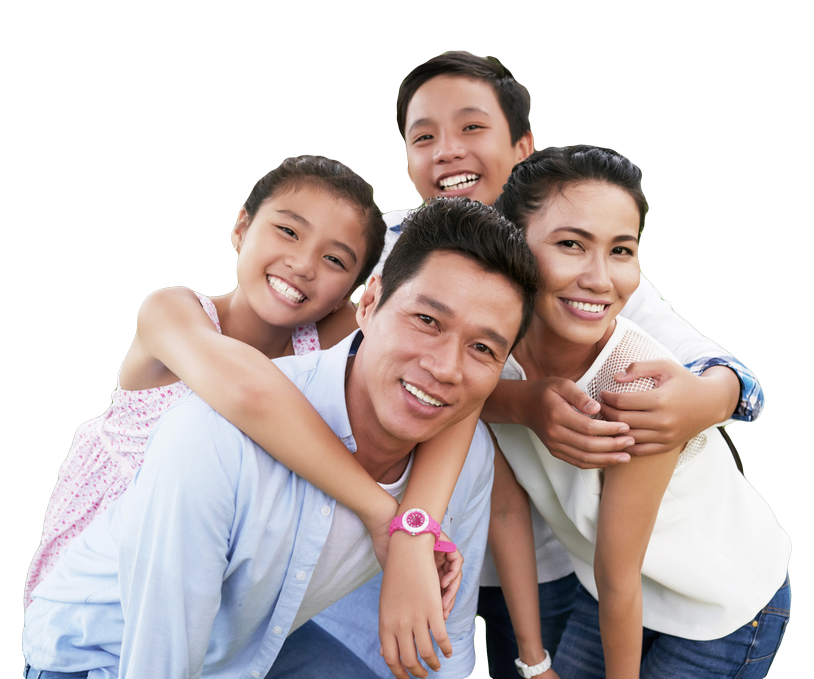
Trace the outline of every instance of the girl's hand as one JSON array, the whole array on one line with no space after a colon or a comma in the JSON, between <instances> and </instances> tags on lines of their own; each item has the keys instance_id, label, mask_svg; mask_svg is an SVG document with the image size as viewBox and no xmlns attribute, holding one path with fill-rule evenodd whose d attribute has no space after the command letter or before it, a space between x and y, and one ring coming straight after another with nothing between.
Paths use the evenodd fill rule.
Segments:
<instances>
[{"instance_id":1,"label":"girl's hand","mask_svg":"<svg viewBox=\"0 0 814 679\"><path fill-rule=\"evenodd\" d=\"M443 616L446 621L453 608L462 577L462 566L465 559L457 549L453 553L434 552L442 598ZM450 540L442 531L440 539L446 541Z\"/></svg>"},{"instance_id":2,"label":"girl's hand","mask_svg":"<svg viewBox=\"0 0 814 679\"><path fill-rule=\"evenodd\" d=\"M523 424L532 429L555 457L582 469L611 466L631 459L625 450L636 443L629 430L629 426L616 418L605 416L608 421L594 420L587 416L600 412L600 405L579 389L573 381L561 378L546 378L528 383L533 392L524 409Z\"/></svg>"},{"instance_id":3,"label":"girl's hand","mask_svg":"<svg viewBox=\"0 0 814 679\"><path fill-rule=\"evenodd\" d=\"M440 567L436 562L433 550L435 538L430 534L411 536L400 531L393 534L381 589L379 613L379 632L381 643L381 653L393 674L399 679L409 679L407 671L420 678L428 677L428 673L418 660L419 655L433 671L439 671L441 664L433 648L432 637L447 658L452 655L452 648L444 622L446 616L439 585L439 576L446 584L445 596L451 609L460 579L460 572L456 573L454 554L445 556L454 557L449 561L445 558Z\"/></svg>"},{"instance_id":4,"label":"girl's hand","mask_svg":"<svg viewBox=\"0 0 814 679\"><path fill-rule=\"evenodd\" d=\"M727 420L735 410L740 396L740 383L735 373L725 366L715 366L707 370L699 377L673 361L655 360L634 363L614 377L618 383L629 383L641 378L652 378L656 388L645 391L618 393L602 392L603 403L600 409L604 418L628 424L636 444L624 449L632 455L646 455L666 453L685 443L706 429Z\"/></svg>"}]
</instances>

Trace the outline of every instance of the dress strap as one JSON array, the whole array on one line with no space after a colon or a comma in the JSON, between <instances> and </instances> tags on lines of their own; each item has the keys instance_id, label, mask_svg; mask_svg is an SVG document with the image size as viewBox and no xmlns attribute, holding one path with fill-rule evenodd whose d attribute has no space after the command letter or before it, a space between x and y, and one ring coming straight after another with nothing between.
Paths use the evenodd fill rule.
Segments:
<instances>
[{"instance_id":1,"label":"dress strap","mask_svg":"<svg viewBox=\"0 0 814 679\"><path fill-rule=\"evenodd\" d=\"M221 326L215 305L209 298L199 293L195 292L195 294L198 298L202 307L214 324L218 332L222 334Z\"/></svg>"},{"instance_id":2,"label":"dress strap","mask_svg":"<svg viewBox=\"0 0 814 679\"><path fill-rule=\"evenodd\" d=\"M318 332L315 324L312 323L304 326L297 327L292 334L292 345L296 356L302 355L321 350L321 346L319 340Z\"/></svg>"}]
</instances>

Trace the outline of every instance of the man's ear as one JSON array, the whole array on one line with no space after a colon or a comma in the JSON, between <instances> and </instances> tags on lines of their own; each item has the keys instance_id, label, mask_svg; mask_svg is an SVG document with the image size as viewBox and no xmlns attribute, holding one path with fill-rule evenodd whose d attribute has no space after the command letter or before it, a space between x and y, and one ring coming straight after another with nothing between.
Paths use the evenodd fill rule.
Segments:
<instances>
[{"instance_id":1,"label":"man's ear","mask_svg":"<svg viewBox=\"0 0 814 679\"><path fill-rule=\"evenodd\" d=\"M515 145L515 149L517 152L517 162L524 160L534 151L534 141L532 132L528 129Z\"/></svg>"},{"instance_id":2,"label":"man's ear","mask_svg":"<svg viewBox=\"0 0 814 679\"><path fill-rule=\"evenodd\" d=\"M377 274L370 278L368 285L360 299L356 314L357 323L362 331L365 332L370 319L378 305L381 294L381 276Z\"/></svg>"},{"instance_id":3,"label":"man's ear","mask_svg":"<svg viewBox=\"0 0 814 679\"><path fill-rule=\"evenodd\" d=\"M241 208L235 225L232 231L231 237L231 241L234 248L239 254L247 230L251 222L251 220L245 208Z\"/></svg>"}]
</instances>

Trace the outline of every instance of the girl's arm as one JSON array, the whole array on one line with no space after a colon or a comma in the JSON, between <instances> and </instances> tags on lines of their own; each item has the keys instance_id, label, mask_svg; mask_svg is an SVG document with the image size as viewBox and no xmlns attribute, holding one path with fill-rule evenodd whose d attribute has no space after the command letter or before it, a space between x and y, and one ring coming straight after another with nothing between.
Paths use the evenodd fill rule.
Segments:
<instances>
[{"instance_id":1,"label":"girl's arm","mask_svg":"<svg viewBox=\"0 0 814 679\"><path fill-rule=\"evenodd\" d=\"M439 569L433 550L435 539L431 534L412 536L397 530L392 536L381 588L379 631L384 657L397 679L407 679L407 670L417 677L427 677L427 672L418 661L418 655L436 672L441 666L435 653L429 631L446 657L451 657L452 648L444 622L449 614L459 585L462 558L458 552L449 557L439 585ZM417 446L411 474L406 491L399 508L399 514L418 506L441 524L467 455L480 412L475 410L470 416L429 441Z\"/></svg>"},{"instance_id":2,"label":"girl's arm","mask_svg":"<svg viewBox=\"0 0 814 679\"><path fill-rule=\"evenodd\" d=\"M293 383L261 352L242 342L219 334L192 291L184 288L171 288L158 291L147 298L139 313L136 337L122 368L122 381L137 379L136 371L166 384L178 377L218 412L249 436L284 465L354 511L373 535L386 535L387 526L397 510L397 501L379 486L359 464ZM382 563L386 555L387 541L374 539L377 556Z\"/></svg>"},{"instance_id":3,"label":"girl's arm","mask_svg":"<svg viewBox=\"0 0 814 679\"><path fill-rule=\"evenodd\" d=\"M526 665L533 666L543 661L545 656L541 638L539 600L535 551L528 495L519 484L495 441L495 470L489 530L489 544L511 619L518 645L519 657ZM552 668L538 676L547 678L557 676Z\"/></svg>"},{"instance_id":4,"label":"girl's arm","mask_svg":"<svg viewBox=\"0 0 814 679\"><path fill-rule=\"evenodd\" d=\"M667 454L634 458L627 464L606 468L600 504L594 567L599 601L599 621L607 679L638 679L641 660L642 618L641 569L663 496L674 470L681 448L676 448Z\"/></svg>"}]
</instances>

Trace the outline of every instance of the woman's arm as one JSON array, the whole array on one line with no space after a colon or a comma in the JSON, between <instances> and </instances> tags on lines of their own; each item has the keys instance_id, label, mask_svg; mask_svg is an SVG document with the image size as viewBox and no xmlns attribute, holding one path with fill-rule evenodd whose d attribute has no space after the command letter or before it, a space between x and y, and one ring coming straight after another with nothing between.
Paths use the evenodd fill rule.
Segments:
<instances>
[{"instance_id":1,"label":"woman's arm","mask_svg":"<svg viewBox=\"0 0 814 679\"><path fill-rule=\"evenodd\" d=\"M528 495L519 484L495 441L495 470L489 530L489 547L494 560L517 640L520 659L527 665L532 666L542 662L545 656L541 636L536 560ZM545 677L557 677L552 668L538 676Z\"/></svg>"},{"instance_id":2,"label":"woman's arm","mask_svg":"<svg viewBox=\"0 0 814 679\"><path fill-rule=\"evenodd\" d=\"M139 313L136 338L122 368L122 378L134 378L132 364L142 364L142 373L151 369L144 356L151 357L161 365L151 370L156 373L162 365L183 381L212 407L287 467L354 511L372 534L381 535L397 511L397 502L375 482L348 451L304 396L264 354L243 342L219 334L192 291L184 288L172 288L158 291L147 298ZM387 542L379 540L376 556L383 560L386 553Z\"/></svg>"},{"instance_id":3,"label":"woman's arm","mask_svg":"<svg viewBox=\"0 0 814 679\"><path fill-rule=\"evenodd\" d=\"M667 454L635 458L628 463L606 469L600 503L594 569L598 592L600 629L608 679L638 679L641 659L642 615L641 569L663 496L674 470L681 448L676 448Z\"/></svg>"}]
</instances>

